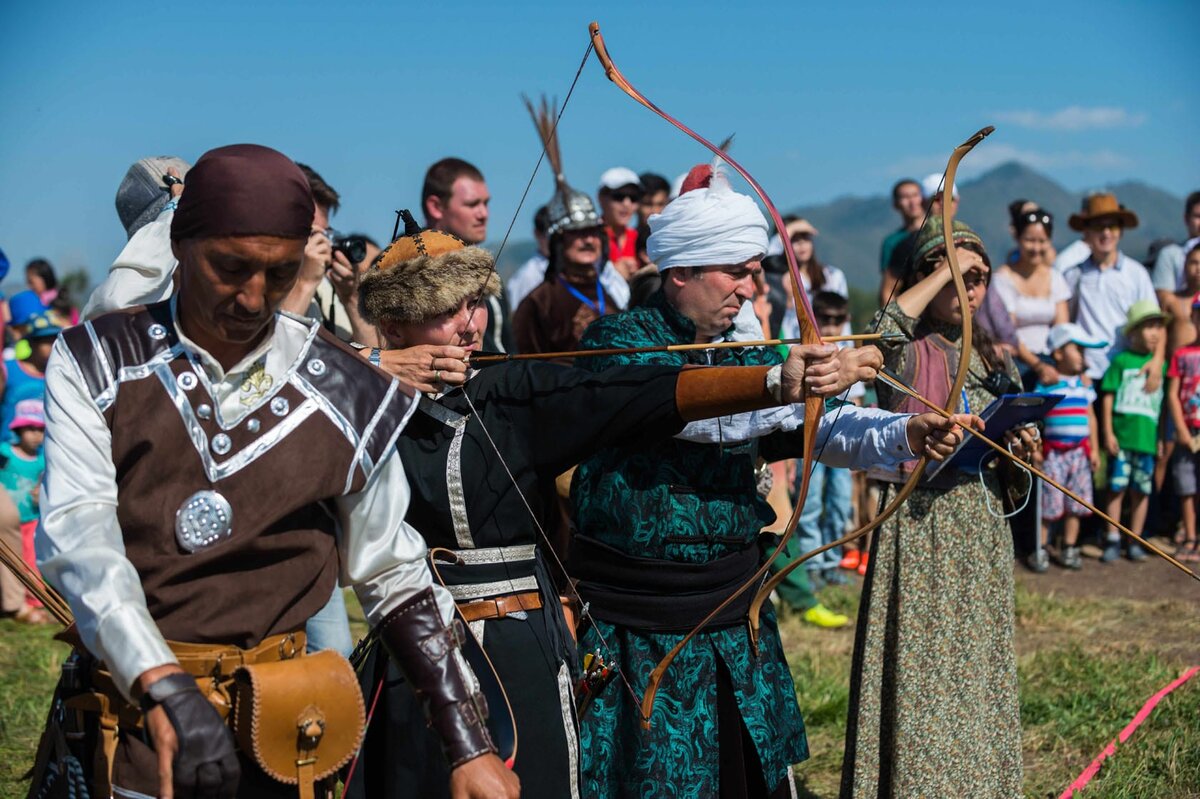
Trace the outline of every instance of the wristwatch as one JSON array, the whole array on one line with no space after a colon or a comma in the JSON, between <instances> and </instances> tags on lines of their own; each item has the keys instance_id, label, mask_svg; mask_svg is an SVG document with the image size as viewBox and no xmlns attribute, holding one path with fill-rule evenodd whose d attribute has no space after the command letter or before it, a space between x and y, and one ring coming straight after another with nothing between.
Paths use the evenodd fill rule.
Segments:
<instances>
[{"instance_id":1,"label":"wristwatch","mask_svg":"<svg viewBox=\"0 0 1200 799\"><path fill-rule=\"evenodd\" d=\"M369 362L376 367L381 367L381 349L377 347L371 348L368 358Z\"/></svg>"}]
</instances>

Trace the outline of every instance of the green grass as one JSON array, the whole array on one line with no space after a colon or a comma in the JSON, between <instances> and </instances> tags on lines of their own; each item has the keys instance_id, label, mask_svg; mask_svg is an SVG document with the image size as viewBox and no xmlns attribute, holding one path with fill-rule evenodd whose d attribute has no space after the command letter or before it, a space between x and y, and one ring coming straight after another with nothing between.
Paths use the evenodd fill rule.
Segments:
<instances>
[{"instance_id":1,"label":"green grass","mask_svg":"<svg viewBox=\"0 0 1200 799\"><path fill-rule=\"evenodd\" d=\"M1017 588L1017 639L1026 795L1032 798L1057 797L1139 710L1143 703L1190 665L1184 652L1200 650L1200 608L1186 603L1082 600L1040 595ZM1164 699L1133 736L1110 757L1084 794L1088 799L1175 799L1200 796L1200 675ZM808 729L812 758L796 770L803 797L837 797L845 730L852 631L821 631L788 617L780 625ZM855 613L858 596L850 589L823 593L824 603L844 613Z\"/></svg>"},{"instance_id":2,"label":"green grass","mask_svg":"<svg viewBox=\"0 0 1200 799\"><path fill-rule=\"evenodd\" d=\"M1018 647L1026 795L1032 798L1056 797L1128 722L1150 695L1179 675L1200 650L1200 608L1189 603L1071 599L1017 590ZM1200 796L1200 680L1199 676L1166 698L1126 744L1119 747L1084 794L1087 799L1176 799ZM836 796L845 731L852 630L819 631L794 619L784 619L781 628L808 728L812 758L797 769L803 796L823 799ZM26 786L19 778L29 767L65 646L51 640L52 631L0 620L0 799L24 797ZM821 597L833 609L853 615L857 607L856 589L829 589ZM356 634L364 629L357 603L348 595L351 618Z\"/></svg>"}]
</instances>

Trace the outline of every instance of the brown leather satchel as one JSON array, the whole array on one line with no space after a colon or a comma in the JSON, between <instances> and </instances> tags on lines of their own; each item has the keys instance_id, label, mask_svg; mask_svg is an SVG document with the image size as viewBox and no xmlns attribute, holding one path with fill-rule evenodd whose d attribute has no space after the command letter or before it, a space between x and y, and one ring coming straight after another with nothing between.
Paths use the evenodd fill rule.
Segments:
<instances>
[{"instance_id":1,"label":"brown leather satchel","mask_svg":"<svg viewBox=\"0 0 1200 799\"><path fill-rule=\"evenodd\" d=\"M330 776L349 761L361 744L365 725L364 701L353 668L343 656L333 651L322 651L312 655L286 660L240 666L234 673L235 685L233 729L241 751L252 757L267 775L283 783L298 786L301 799L312 799L314 783Z\"/></svg>"}]
</instances>

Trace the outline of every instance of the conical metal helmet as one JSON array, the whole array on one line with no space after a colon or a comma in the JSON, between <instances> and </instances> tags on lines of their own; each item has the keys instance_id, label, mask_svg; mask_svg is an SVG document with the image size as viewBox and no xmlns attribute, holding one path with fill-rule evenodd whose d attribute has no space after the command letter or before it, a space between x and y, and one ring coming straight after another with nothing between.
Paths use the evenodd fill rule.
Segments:
<instances>
[{"instance_id":1,"label":"conical metal helmet","mask_svg":"<svg viewBox=\"0 0 1200 799\"><path fill-rule=\"evenodd\" d=\"M547 235L553 235L564 231L588 229L602 226L602 221L590 197L584 193L567 186L564 181L547 206L550 223L547 229Z\"/></svg>"}]
</instances>

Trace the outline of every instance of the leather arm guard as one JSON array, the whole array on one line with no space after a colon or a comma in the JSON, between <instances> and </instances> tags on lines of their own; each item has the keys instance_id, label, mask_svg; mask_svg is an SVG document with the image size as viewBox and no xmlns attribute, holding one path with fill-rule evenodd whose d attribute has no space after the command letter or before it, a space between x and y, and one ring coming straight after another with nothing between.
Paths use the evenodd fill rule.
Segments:
<instances>
[{"instance_id":1,"label":"leather arm guard","mask_svg":"<svg viewBox=\"0 0 1200 799\"><path fill-rule=\"evenodd\" d=\"M379 625L379 634L388 652L414 690L424 709L429 724L440 737L445 755L452 769L471 759L497 750L485 725L487 704L469 667L459 651L464 637L469 634L457 618L448 626L443 621L431 586L390 612Z\"/></svg>"},{"instance_id":2,"label":"leather arm guard","mask_svg":"<svg viewBox=\"0 0 1200 799\"><path fill-rule=\"evenodd\" d=\"M676 404L679 415L685 422L746 412L776 406L781 404L768 385L767 378L772 366L752 366L748 367L706 367L684 368L679 374L676 385Z\"/></svg>"}]
</instances>

